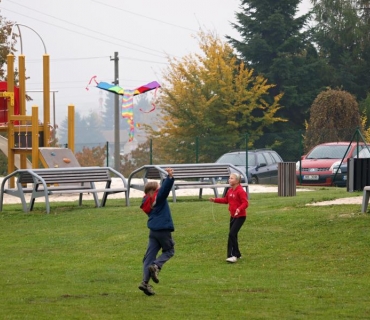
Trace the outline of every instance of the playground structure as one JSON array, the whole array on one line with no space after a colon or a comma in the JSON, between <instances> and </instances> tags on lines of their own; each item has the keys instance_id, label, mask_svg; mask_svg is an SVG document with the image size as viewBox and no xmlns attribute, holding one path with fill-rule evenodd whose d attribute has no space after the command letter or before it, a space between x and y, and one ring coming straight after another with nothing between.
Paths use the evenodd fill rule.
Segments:
<instances>
[{"instance_id":1,"label":"playground structure","mask_svg":"<svg viewBox=\"0 0 370 320\"><path fill-rule=\"evenodd\" d=\"M43 122L39 123L38 112L38 106L32 106L32 112L30 116L26 116L26 92L25 57L23 54L18 56L19 87L15 87L14 55L10 54L7 57L7 82L0 83L0 132L7 132L8 136L8 141L7 152L3 152L8 156L8 174L14 172L17 164L18 169L25 169L31 165L32 169L39 168L40 161L45 167L50 164L45 159L45 150L43 151L44 155L40 153L40 147L50 147L51 138L50 109L50 60L49 55L43 54ZM68 147L74 153L74 105L68 105ZM14 178L10 182L10 186L14 188ZM31 154L31 164L26 159ZM69 162L61 162L60 164L68 164L73 165ZM58 154L63 158L62 154Z\"/></svg>"}]
</instances>

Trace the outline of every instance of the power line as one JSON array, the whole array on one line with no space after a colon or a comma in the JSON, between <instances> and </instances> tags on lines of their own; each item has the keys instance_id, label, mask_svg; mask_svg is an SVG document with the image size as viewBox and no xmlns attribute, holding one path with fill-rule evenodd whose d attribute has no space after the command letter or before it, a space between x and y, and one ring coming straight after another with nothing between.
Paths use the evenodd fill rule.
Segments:
<instances>
[{"instance_id":1,"label":"power line","mask_svg":"<svg viewBox=\"0 0 370 320\"><path fill-rule=\"evenodd\" d=\"M80 25L51 15L21 4L13 0L6 0L19 6L23 7L27 9L41 14L52 18L66 23L92 32L110 38L124 42L136 46L153 51L155 51L161 53L163 52L161 51L150 48L131 42L109 35L103 33Z\"/></svg>"},{"instance_id":2,"label":"power line","mask_svg":"<svg viewBox=\"0 0 370 320\"><path fill-rule=\"evenodd\" d=\"M80 80L72 81L66 80L68 81L52 81L53 86L54 85L58 84L62 84L66 83L71 84L75 83L78 84L84 84L86 85L87 80ZM119 78L119 81L128 82L144 82L147 80L133 79L123 78ZM42 85L42 82L27 82L27 85L34 85L32 86L38 85ZM102 79L106 79L111 78L110 76L108 77L102 77ZM77 88L75 87L62 87L65 88ZM85 88L85 87L86 86L82 87Z\"/></svg>"},{"instance_id":3,"label":"power line","mask_svg":"<svg viewBox=\"0 0 370 320\"><path fill-rule=\"evenodd\" d=\"M52 58L50 59L54 62L75 61L82 60L103 59L106 59L110 57L108 56L102 56L98 57L90 57L70 58ZM125 60L131 60L150 63L162 64L167 65L167 63L165 62L156 61L143 59L134 58L122 56L119 56L119 58L121 58ZM28 62L38 62L42 60L41 58L39 59L30 59L26 61Z\"/></svg>"},{"instance_id":4,"label":"power line","mask_svg":"<svg viewBox=\"0 0 370 320\"><path fill-rule=\"evenodd\" d=\"M131 50L143 53L152 55L163 58L166 56L162 55L162 56L156 54L152 52L147 52L142 50L136 49L119 44L99 38L85 34L80 32L56 25L52 23L46 22L20 13L3 7L1 9L4 11L8 11L24 17L26 17L30 19L35 20L42 23L53 26L57 28L65 30L73 33L78 34L103 42L111 44L125 48L129 50ZM148 48L147 49L151 51L156 51L160 52L160 51ZM117 38L113 38L118 40L124 42L128 42ZM112 37L108 35L104 35L111 38L112 38ZM95 31L91 30L91 31L95 33Z\"/></svg>"},{"instance_id":5,"label":"power line","mask_svg":"<svg viewBox=\"0 0 370 320\"><path fill-rule=\"evenodd\" d=\"M175 27L183 29L194 32L197 32L197 30L195 30L185 27L170 23L165 21L150 17L140 14L130 11L114 6L95 0L90 0L93 2L95 2L101 4L101 5L113 8L113 9L125 12L141 17L158 22L169 25Z\"/></svg>"}]
</instances>

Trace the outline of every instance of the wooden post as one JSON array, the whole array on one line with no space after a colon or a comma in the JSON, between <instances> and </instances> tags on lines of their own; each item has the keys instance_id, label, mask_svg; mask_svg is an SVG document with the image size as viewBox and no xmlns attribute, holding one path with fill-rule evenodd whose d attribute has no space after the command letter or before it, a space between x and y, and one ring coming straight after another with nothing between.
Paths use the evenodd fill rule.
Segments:
<instances>
[{"instance_id":1,"label":"wooden post","mask_svg":"<svg viewBox=\"0 0 370 320\"><path fill-rule=\"evenodd\" d=\"M75 143L74 139L75 135L75 114L74 105L69 105L68 108L68 148L72 150L73 153L75 153Z\"/></svg>"},{"instance_id":2,"label":"wooden post","mask_svg":"<svg viewBox=\"0 0 370 320\"><path fill-rule=\"evenodd\" d=\"M32 127L32 167L33 169L38 168L39 160L39 135L38 114L38 107L33 105L32 110L32 121L31 119Z\"/></svg>"},{"instance_id":3,"label":"wooden post","mask_svg":"<svg viewBox=\"0 0 370 320\"><path fill-rule=\"evenodd\" d=\"M43 54L43 113L44 117L43 121L44 135L44 147L49 147L50 143L50 125L51 127L50 118L50 59L49 55L45 54L44 56Z\"/></svg>"}]
</instances>

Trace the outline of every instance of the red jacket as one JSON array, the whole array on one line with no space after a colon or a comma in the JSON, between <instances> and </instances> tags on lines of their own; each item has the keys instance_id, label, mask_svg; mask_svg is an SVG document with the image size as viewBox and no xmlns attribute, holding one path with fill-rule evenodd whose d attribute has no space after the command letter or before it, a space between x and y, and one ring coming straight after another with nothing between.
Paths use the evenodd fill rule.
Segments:
<instances>
[{"instance_id":1,"label":"red jacket","mask_svg":"<svg viewBox=\"0 0 370 320\"><path fill-rule=\"evenodd\" d=\"M247 216L246 209L248 207L249 203L247 198L247 194L243 187L239 184L235 189L231 188L229 188L225 197L221 198L215 198L214 202L217 203L229 204L229 208L230 216L234 218L245 217ZM237 209L239 209L239 214L236 216L234 216Z\"/></svg>"},{"instance_id":2,"label":"red jacket","mask_svg":"<svg viewBox=\"0 0 370 320\"><path fill-rule=\"evenodd\" d=\"M156 190L151 197L149 194L147 194L143 197L141 206L139 207L147 214L149 214L153 207L153 204L156 199L158 192L158 190Z\"/></svg>"}]
</instances>

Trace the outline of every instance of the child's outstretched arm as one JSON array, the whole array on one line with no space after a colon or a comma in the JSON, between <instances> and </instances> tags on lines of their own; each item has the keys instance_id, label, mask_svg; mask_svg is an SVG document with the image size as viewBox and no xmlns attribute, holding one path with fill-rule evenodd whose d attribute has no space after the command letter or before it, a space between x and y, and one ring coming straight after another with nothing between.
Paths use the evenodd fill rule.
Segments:
<instances>
[{"instance_id":1,"label":"child's outstretched arm","mask_svg":"<svg viewBox=\"0 0 370 320\"><path fill-rule=\"evenodd\" d=\"M216 197L211 197L210 199L209 197L209 201L216 203L227 204L228 202L228 198L226 197L222 197L214 198Z\"/></svg>"},{"instance_id":2,"label":"child's outstretched arm","mask_svg":"<svg viewBox=\"0 0 370 320\"><path fill-rule=\"evenodd\" d=\"M156 203L164 201L168 196L171 190L174 183L173 169L171 168L166 168L165 171L166 171L168 175L167 175L166 179L164 179L160 188L159 189L156 200L158 202Z\"/></svg>"}]
</instances>

